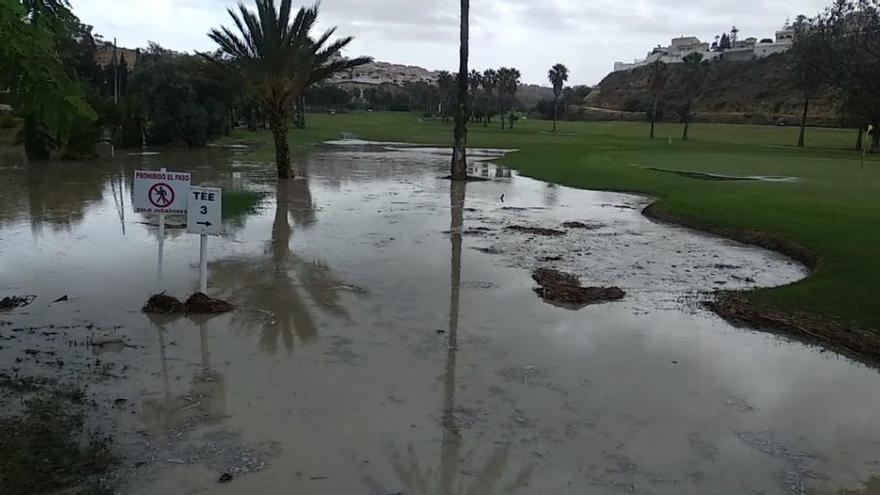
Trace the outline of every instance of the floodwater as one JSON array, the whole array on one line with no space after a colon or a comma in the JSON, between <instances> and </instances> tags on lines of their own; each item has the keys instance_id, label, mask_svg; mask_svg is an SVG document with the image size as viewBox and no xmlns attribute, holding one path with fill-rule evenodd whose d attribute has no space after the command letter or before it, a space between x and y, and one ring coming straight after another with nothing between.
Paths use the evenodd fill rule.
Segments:
<instances>
[{"instance_id":1,"label":"floodwater","mask_svg":"<svg viewBox=\"0 0 880 495\"><path fill-rule=\"evenodd\" d=\"M307 178L277 183L270 164L249 162L246 149L152 150L93 163L54 163L24 167L16 156L0 156L0 295L37 295L32 305L0 315L0 366L22 374L59 376L87 387L96 404L94 426L110 433L123 462L115 476L123 493L483 494L688 493L862 493L880 469L880 378L873 368L773 335L729 326L698 304L714 289L782 285L805 277L805 268L779 255L649 220L639 214L648 201L638 196L576 190L531 180L487 162L499 152L475 152L472 173L490 180L457 185L441 179L449 163L446 150L344 142L319 147L297 161ZM159 289L183 299L198 286L198 238L169 228L159 281L155 219L131 212L132 171L161 168L193 172L194 183L224 187L227 201L245 191L260 194L258 205L225 219L225 236L209 241L209 293L238 305L235 313L208 319L146 317L139 309ZM551 266L579 275L585 285L618 285L628 293L622 302L571 310L547 304L535 295L530 273L537 266ZM564 230L566 235L547 237L512 231L509 226L536 226ZM587 228L563 228L574 220Z\"/></svg>"}]
</instances>

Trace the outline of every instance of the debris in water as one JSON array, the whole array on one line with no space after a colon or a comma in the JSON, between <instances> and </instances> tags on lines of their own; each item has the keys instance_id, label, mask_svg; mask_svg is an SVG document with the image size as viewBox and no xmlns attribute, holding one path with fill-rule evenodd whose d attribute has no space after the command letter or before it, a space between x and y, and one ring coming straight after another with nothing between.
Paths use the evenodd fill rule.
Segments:
<instances>
[{"instance_id":1,"label":"debris in water","mask_svg":"<svg viewBox=\"0 0 880 495\"><path fill-rule=\"evenodd\" d=\"M594 223L589 224L587 223L576 221L569 221L562 224L564 228L572 229L576 229L595 230L604 226L602 224Z\"/></svg>"},{"instance_id":2,"label":"debris in water","mask_svg":"<svg viewBox=\"0 0 880 495\"><path fill-rule=\"evenodd\" d=\"M185 309L187 313L194 314L221 314L230 312L234 310L234 306L228 302L212 298L200 292L191 295L185 304Z\"/></svg>"},{"instance_id":3,"label":"debris in water","mask_svg":"<svg viewBox=\"0 0 880 495\"><path fill-rule=\"evenodd\" d=\"M4 298L0 301L0 312L10 311L10 310L26 306L32 303L37 297L33 295L28 295L23 297L17 296L12 296Z\"/></svg>"},{"instance_id":4,"label":"debris in water","mask_svg":"<svg viewBox=\"0 0 880 495\"><path fill-rule=\"evenodd\" d=\"M178 299L163 293L162 293L151 296L147 303L143 308L143 313L154 314L169 314L182 313L186 312L185 305Z\"/></svg>"},{"instance_id":5,"label":"debris in water","mask_svg":"<svg viewBox=\"0 0 880 495\"><path fill-rule=\"evenodd\" d=\"M562 236L566 234L565 231L547 228L539 227L534 227L515 225L506 227L510 230L526 233L547 236Z\"/></svg>"},{"instance_id":6,"label":"debris in water","mask_svg":"<svg viewBox=\"0 0 880 495\"><path fill-rule=\"evenodd\" d=\"M118 344L124 344L124 340L122 338L113 336L95 336L90 339L89 344L92 346L100 347L109 345Z\"/></svg>"},{"instance_id":7,"label":"debris in water","mask_svg":"<svg viewBox=\"0 0 880 495\"><path fill-rule=\"evenodd\" d=\"M219 477L218 482L221 483L226 483L230 482L233 478L233 475L229 473L224 473Z\"/></svg>"},{"instance_id":8,"label":"debris in water","mask_svg":"<svg viewBox=\"0 0 880 495\"><path fill-rule=\"evenodd\" d=\"M533 279L540 285L534 291L547 302L573 306L579 309L587 305L620 300L625 296L625 292L618 287L582 287L579 278L573 275L563 273L557 270L546 268L539 268L533 272Z\"/></svg>"}]
</instances>

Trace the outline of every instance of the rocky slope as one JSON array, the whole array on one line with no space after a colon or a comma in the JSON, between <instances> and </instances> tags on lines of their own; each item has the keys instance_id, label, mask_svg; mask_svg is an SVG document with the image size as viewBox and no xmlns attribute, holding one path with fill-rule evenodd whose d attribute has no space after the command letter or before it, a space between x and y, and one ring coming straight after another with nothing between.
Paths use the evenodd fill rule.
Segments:
<instances>
[{"instance_id":1,"label":"rocky slope","mask_svg":"<svg viewBox=\"0 0 880 495\"><path fill-rule=\"evenodd\" d=\"M711 63L702 95L695 102L696 120L710 122L772 124L784 123L790 125L799 123L803 106L803 96L790 78L791 54L781 54L761 59L743 62L723 61ZM609 74L585 100L581 113L584 118L600 120L643 120L652 103L649 85L650 67ZM681 83L682 65L670 65L671 76L662 98L662 121L679 121L685 98ZM834 126L847 124L847 119L839 111L839 103L831 92L825 92L811 102L809 124Z\"/></svg>"}]
</instances>

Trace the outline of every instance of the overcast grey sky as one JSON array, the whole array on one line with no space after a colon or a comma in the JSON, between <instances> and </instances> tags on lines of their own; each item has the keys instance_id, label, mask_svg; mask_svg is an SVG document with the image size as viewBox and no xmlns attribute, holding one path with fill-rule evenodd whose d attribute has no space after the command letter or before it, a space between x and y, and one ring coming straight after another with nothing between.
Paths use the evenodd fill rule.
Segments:
<instances>
[{"instance_id":1,"label":"overcast grey sky","mask_svg":"<svg viewBox=\"0 0 880 495\"><path fill-rule=\"evenodd\" d=\"M695 35L706 41L735 24L743 31L740 36L771 37L787 18L803 13L811 16L829 4L831 0L702 0L471 0L471 67L480 69L505 65L520 68L525 82L546 84L546 71L553 63L562 62L571 69L571 84L594 84L609 72L615 60L627 61L644 55L653 45L667 44L672 36ZM370 55L378 60L416 65L431 69L457 70L458 14L459 2L455 0L322 0L322 28L336 24L340 34L356 36L347 55ZM205 34L209 28L229 23L225 8L238 3L231 0L71 0L75 14L109 40L116 36L121 45L134 48L155 41L169 48L184 51L213 49Z\"/></svg>"}]
</instances>

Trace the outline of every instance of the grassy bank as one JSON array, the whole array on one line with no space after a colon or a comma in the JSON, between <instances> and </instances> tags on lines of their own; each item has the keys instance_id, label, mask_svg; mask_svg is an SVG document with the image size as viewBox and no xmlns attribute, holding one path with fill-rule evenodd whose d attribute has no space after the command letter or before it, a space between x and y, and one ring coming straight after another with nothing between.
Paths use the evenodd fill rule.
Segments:
<instances>
[{"instance_id":1,"label":"grassy bank","mask_svg":"<svg viewBox=\"0 0 880 495\"><path fill-rule=\"evenodd\" d=\"M501 131L497 123L487 128L472 124L469 143L473 146L518 149L503 161L530 176L575 187L643 192L661 198L658 207L676 217L716 229L758 230L805 247L816 259L815 273L806 280L786 287L754 291L747 296L756 303L838 319L849 325L880 328L880 306L875 301L880 278L880 159L870 157L863 170L859 154L852 151L856 138L856 130L809 129L806 149L795 148L797 128L693 124L690 142L680 142L681 125L659 124L657 140L649 140L647 123L562 123L554 136L549 122L519 121L515 130ZM309 130L292 133L292 143L299 149L323 140L337 138L343 133L352 133L363 139L445 145L451 144L451 126L410 114L370 113L338 116L309 115ZM793 182L709 181L653 169L743 176L784 176L797 178ZM271 135L267 132L252 133L240 132L234 137L266 144L258 152L259 158L272 160Z\"/></svg>"}]
</instances>

